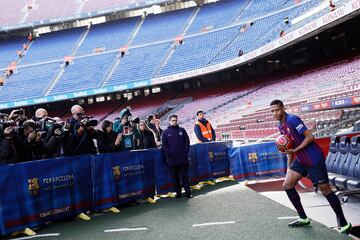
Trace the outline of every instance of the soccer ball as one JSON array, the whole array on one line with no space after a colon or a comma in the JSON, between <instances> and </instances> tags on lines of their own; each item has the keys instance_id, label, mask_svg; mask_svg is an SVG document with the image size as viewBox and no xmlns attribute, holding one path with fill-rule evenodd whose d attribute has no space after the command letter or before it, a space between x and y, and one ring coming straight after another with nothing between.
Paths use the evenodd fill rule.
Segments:
<instances>
[{"instance_id":1,"label":"soccer ball","mask_svg":"<svg viewBox=\"0 0 360 240\"><path fill-rule=\"evenodd\" d=\"M289 149L292 149L294 146L294 144L291 138L287 135L280 135L276 140L276 145L277 149L281 152L285 152Z\"/></svg>"}]
</instances>

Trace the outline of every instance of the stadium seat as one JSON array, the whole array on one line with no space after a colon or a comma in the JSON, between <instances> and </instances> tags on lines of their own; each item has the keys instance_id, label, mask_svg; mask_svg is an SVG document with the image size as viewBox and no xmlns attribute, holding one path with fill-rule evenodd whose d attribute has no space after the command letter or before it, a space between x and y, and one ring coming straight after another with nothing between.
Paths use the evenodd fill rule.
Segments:
<instances>
[{"instance_id":1,"label":"stadium seat","mask_svg":"<svg viewBox=\"0 0 360 240\"><path fill-rule=\"evenodd\" d=\"M339 187L344 189L348 188L347 183L349 180L356 181L355 177L354 179L355 173L355 169L359 162L358 162L360 158L360 136L353 136L350 143L349 148L349 153L347 157L347 160L343 166L343 167L339 173L342 175L335 178L335 185Z\"/></svg>"},{"instance_id":2,"label":"stadium seat","mask_svg":"<svg viewBox=\"0 0 360 240\"><path fill-rule=\"evenodd\" d=\"M339 142L337 151L338 153L334 162L331 169L328 171L332 173L331 178L329 178L331 184L335 185L335 181L337 177L341 177L342 171L347 160L347 159L349 152L349 143L350 141L348 137L346 136L342 136Z\"/></svg>"},{"instance_id":3,"label":"stadium seat","mask_svg":"<svg viewBox=\"0 0 360 240\"><path fill-rule=\"evenodd\" d=\"M336 159L338 155L338 151L339 137L335 136L331 136L330 141L330 145L329 152L326 159L325 164L326 162L327 169L330 173L331 172L333 164Z\"/></svg>"}]
</instances>

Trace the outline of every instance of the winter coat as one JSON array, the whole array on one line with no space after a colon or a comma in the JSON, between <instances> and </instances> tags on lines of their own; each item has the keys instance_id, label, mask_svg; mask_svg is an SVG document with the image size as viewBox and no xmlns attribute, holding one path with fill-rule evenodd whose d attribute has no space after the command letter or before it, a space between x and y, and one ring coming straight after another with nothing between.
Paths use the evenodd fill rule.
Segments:
<instances>
[{"instance_id":1,"label":"winter coat","mask_svg":"<svg viewBox=\"0 0 360 240\"><path fill-rule=\"evenodd\" d=\"M188 165L189 163L188 158L188 154L190 146L190 141L188 135L185 130L177 125L173 126L169 126L166 130L163 131L162 138L162 148L164 152L167 162L168 166L170 167L182 165Z\"/></svg>"},{"instance_id":2,"label":"winter coat","mask_svg":"<svg viewBox=\"0 0 360 240\"><path fill-rule=\"evenodd\" d=\"M154 133L148 130L146 130L143 132L139 131L139 137L136 137L136 139L138 142L136 149L145 149L156 148L155 138Z\"/></svg>"},{"instance_id":3,"label":"winter coat","mask_svg":"<svg viewBox=\"0 0 360 240\"><path fill-rule=\"evenodd\" d=\"M99 130L98 133L97 144L99 152L100 153L104 153L115 152L120 151L121 145L116 146L115 143L117 136L117 134L113 132L109 133L105 133L105 132Z\"/></svg>"}]
</instances>

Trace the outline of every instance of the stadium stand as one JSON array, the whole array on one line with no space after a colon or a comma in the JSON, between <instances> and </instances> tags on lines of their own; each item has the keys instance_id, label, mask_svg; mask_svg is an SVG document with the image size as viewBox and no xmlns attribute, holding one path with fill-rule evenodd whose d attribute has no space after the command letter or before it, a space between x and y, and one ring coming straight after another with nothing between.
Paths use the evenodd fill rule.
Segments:
<instances>
[{"instance_id":1,"label":"stadium stand","mask_svg":"<svg viewBox=\"0 0 360 240\"><path fill-rule=\"evenodd\" d=\"M0 26L5 25L17 23L21 23L20 22L22 18L23 14L22 12L25 7L25 3L29 1L26 0L18 0L14 1L1 1L0 4L0 17Z\"/></svg>"},{"instance_id":2,"label":"stadium stand","mask_svg":"<svg viewBox=\"0 0 360 240\"><path fill-rule=\"evenodd\" d=\"M65 56L71 55L75 49L76 45L85 31L85 28L76 28L67 30L54 32L40 35L40 37L33 41L26 54L21 60L20 65L32 64L54 60L63 60Z\"/></svg>"},{"instance_id":3,"label":"stadium stand","mask_svg":"<svg viewBox=\"0 0 360 240\"><path fill-rule=\"evenodd\" d=\"M79 6L79 1L69 0L64 0L60 3L56 1L55 1L38 0L34 2L36 3L31 5L31 9L26 10L29 12L27 17L26 20L27 22L40 21L40 20L56 18L67 16L75 15Z\"/></svg>"},{"instance_id":4,"label":"stadium stand","mask_svg":"<svg viewBox=\"0 0 360 240\"><path fill-rule=\"evenodd\" d=\"M146 44L156 42L160 40L164 40L175 39L175 37L181 34L189 21L195 9L192 8L182 10L169 12L161 14L153 15L147 15L140 29L133 42L133 45Z\"/></svg>"},{"instance_id":5,"label":"stadium stand","mask_svg":"<svg viewBox=\"0 0 360 240\"><path fill-rule=\"evenodd\" d=\"M126 53L124 57L119 59L119 63L115 69L113 73L109 78L103 85L106 86L123 83L130 82L137 80L147 80L151 78L159 67L162 61L163 57L170 47L170 42L166 42L155 45L151 45L143 47L129 49L128 53Z\"/></svg>"},{"instance_id":6,"label":"stadium stand","mask_svg":"<svg viewBox=\"0 0 360 240\"><path fill-rule=\"evenodd\" d=\"M22 68L17 69L16 71L6 82L0 89L0 102L6 102L15 99L21 100L29 98L42 97L44 94L50 83L49 79L53 79L60 69L60 61L51 63ZM37 82L34 85L34 79Z\"/></svg>"},{"instance_id":7,"label":"stadium stand","mask_svg":"<svg viewBox=\"0 0 360 240\"><path fill-rule=\"evenodd\" d=\"M186 33L189 34L209 31L212 30L227 26L233 23L245 9L251 1L245 0L234 1L232 0L228 0L224 1L218 2L208 4L201 7L195 18L193 22L189 28Z\"/></svg>"},{"instance_id":8,"label":"stadium stand","mask_svg":"<svg viewBox=\"0 0 360 240\"><path fill-rule=\"evenodd\" d=\"M17 51L22 51L23 53L23 44L27 42L25 38L15 38L13 39L3 40L1 41L0 50L0 57L1 55L0 62L0 68L5 68L9 66L11 62L16 61L17 61L19 57L17 53Z\"/></svg>"},{"instance_id":9,"label":"stadium stand","mask_svg":"<svg viewBox=\"0 0 360 240\"><path fill-rule=\"evenodd\" d=\"M106 76L113 63L115 59L115 53L107 53L103 54L99 54L88 57L74 59L74 61L65 69L64 73L56 84L51 91L50 94L55 94L73 91L75 90L82 90L86 89L99 87Z\"/></svg>"},{"instance_id":10,"label":"stadium stand","mask_svg":"<svg viewBox=\"0 0 360 240\"><path fill-rule=\"evenodd\" d=\"M127 45L132 33L139 22L141 18L130 18L119 21L115 21L110 23L104 23L90 26L90 30L84 41L79 48L76 55L84 55L94 53L98 48L100 52L101 51L106 51L117 50L121 47Z\"/></svg>"}]
</instances>

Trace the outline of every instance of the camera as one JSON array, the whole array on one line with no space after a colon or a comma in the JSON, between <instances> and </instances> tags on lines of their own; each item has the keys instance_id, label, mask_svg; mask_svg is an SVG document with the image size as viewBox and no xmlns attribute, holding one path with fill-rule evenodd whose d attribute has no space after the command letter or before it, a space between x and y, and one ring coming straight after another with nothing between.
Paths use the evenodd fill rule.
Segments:
<instances>
[{"instance_id":1,"label":"camera","mask_svg":"<svg viewBox=\"0 0 360 240\"><path fill-rule=\"evenodd\" d=\"M43 132L47 132L52 131L56 129L61 129L64 125L64 123L58 123L55 119L49 118L44 118L46 119L42 119L36 122L36 129L39 131Z\"/></svg>"},{"instance_id":2,"label":"camera","mask_svg":"<svg viewBox=\"0 0 360 240\"><path fill-rule=\"evenodd\" d=\"M140 122L140 118L139 117L135 117L135 119L133 116L129 116L128 118L128 122L131 124L138 124Z\"/></svg>"},{"instance_id":3,"label":"camera","mask_svg":"<svg viewBox=\"0 0 360 240\"><path fill-rule=\"evenodd\" d=\"M80 121L81 125L84 127L94 127L98 125L98 121L97 119L93 119L93 116L85 116L87 115L83 116L82 117Z\"/></svg>"},{"instance_id":4,"label":"camera","mask_svg":"<svg viewBox=\"0 0 360 240\"><path fill-rule=\"evenodd\" d=\"M47 139L54 135L55 130L60 129L61 131L61 135L62 135L68 130L64 128L64 123L62 122L60 123L55 120L56 119L49 118L45 118L37 121L36 120L35 127L36 131L41 134L41 138Z\"/></svg>"}]
</instances>

